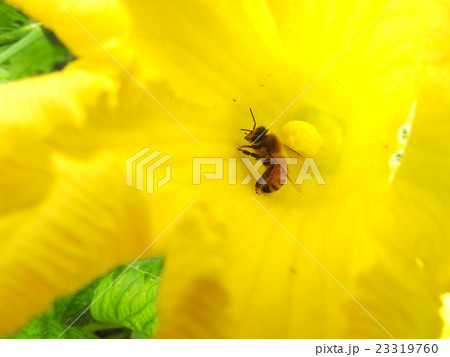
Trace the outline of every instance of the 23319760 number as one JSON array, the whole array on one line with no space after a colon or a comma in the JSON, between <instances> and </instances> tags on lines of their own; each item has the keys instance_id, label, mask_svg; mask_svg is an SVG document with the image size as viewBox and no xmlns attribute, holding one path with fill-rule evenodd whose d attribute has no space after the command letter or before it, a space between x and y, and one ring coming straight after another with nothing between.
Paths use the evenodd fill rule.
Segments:
<instances>
[{"instance_id":1,"label":"23319760 number","mask_svg":"<svg viewBox=\"0 0 450 357\"><path fill-rule=\"evenodd\" d=\"M407 353L411 354L413 353L417 354L422 353L434 353L434 354L438 352L438 344L423 344L417 343L415 344L376 344L377 348L375 352L380 354L395 353L403 353L401 354Z\"/></svg>"}]
</instances>

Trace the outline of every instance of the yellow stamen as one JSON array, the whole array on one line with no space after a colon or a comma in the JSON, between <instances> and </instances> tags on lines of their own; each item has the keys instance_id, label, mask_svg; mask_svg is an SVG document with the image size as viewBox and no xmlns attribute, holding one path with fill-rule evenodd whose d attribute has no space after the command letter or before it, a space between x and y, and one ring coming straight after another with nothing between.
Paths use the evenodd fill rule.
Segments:
<instances>
[{"instance_id":1,"label":"yellow stamen","mask_svg":"<svg viewBox=\"0 0 450 357\"><path fill-rule=\"evenodd\" d=\"M307 122L298 120L294 120L285 124L282 129L284 140L287 145L301 154L306 157L314 157L323 144L323 140L321 136L314 126Z\"/></svg>"}]
</instances>

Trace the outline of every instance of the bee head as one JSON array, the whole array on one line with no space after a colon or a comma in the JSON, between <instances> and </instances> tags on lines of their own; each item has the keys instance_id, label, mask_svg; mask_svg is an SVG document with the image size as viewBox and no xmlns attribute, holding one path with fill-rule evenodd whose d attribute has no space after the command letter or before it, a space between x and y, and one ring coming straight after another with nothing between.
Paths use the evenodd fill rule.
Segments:
<instances>
[{"instance_id":1,"label":"bee head","mask_svg":"<svg viewBox=\"0 0 450 357\"><path fill-rule=\"evenodd\" d=\"M263 126L259 126L245 135L245 140L246 140L253 143L257 143L261 141L265 135L267 131L265 127Z\"/></svg>"},{"instance_id":2,"label":"bee head","mask_svg":"<svg viewBox=\"0 0 450 357\"><path fill-rule=\"evenodd\" d=\"M256 127L256 120L250 107L250 111L253 121L253 129L240 129L245 132L246 132L245 139L246 140L253 143L253 144L261 142L264 136L266 135L267 131L265 127L263 126Z\"/></svg>"}]
</instances>

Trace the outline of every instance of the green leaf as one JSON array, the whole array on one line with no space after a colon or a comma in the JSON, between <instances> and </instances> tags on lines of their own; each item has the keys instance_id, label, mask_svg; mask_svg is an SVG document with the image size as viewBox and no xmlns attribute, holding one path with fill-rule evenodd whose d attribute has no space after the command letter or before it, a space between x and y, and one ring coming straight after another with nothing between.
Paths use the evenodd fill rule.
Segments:
<instances>
[{"instance_id":1,"label":"green leaf","mask_svg":"<svg viewBox=\"0 0 450 357\"><path fill-rule=\"evenodd\" d=\"M23 329L11 338L45 338L49 339L54 338L58 338L63 332L65 333L60 338L98 338L91 332L96 330L80 329L79 327L95 322L90 313L89 308L95 291L101 279L98 279L93 282L73 295L68 296L58 299L51 307L46 314L31 321L28 326ZM64 332L66 328L73 323L73 325Z\"/></svg>"},{"instance_id":2,"label":"green leaf","mask_svg":"<svg viewBox=\"0 0 450 357\"><path fill-rule=\"evenodd\" d=\"M19 40L23 37L29 32L32 31L38 27L40 26L36 24L29 24L31 25L24 26L16 29L12 29L9 31L0 31L0 45L4 45L13 43Z\"/></svg>"},{"instance_id":3,"label":"green leaf","mask_svg":"<svg viewBox=\"0 0 450 357\"><path fill-rule=\"evenodd\" d=\"M93 282L75 294L58 299L48 311L47 316L52 320L59 323L69 325L73 323L76 326L82 326L93 323L95 321L91 315L89 308L93 298L95 291L99 284L101 279L98 279Z\"/></svg>"},{"instance_id":4,"label":"green leaf","mask_svg":"<svg viewBox=\"0 0 450 357\"><path fill-rule=\"evenodd\" d=\"M32 42L9 58L9 63L2 65L2 68L11 74L11 79L18 79L38 74L51 72L58 69L62 69L66 63L70 62L73 58L69 51L59 42L54 43L53 34L41 30L38 37ZM25 37L0 53L0 57L11 48L18 45L23 41L25 41Z\"/></svg>"},{"instance_id":5,"label":"green leaf","mask_svg":"<svg viewBox=\"0 0 450 357\"><path fill-rule=\"evenodd\" d=\"M40 26L36 25L32 25L31 30L26 33L22 38L9 46L3 46L0 55L0 64L6 62L22 51L28 47L32 45L43 37L43 32Z\"/></svg>"},{"instance_id":6,"label":"green leaf","mask_svg":"<svg viewBox=\"0 0 450 357\"><path fill-rule=\"evenodd\" d=\"M30 23L29 19L24 15L20 11L20 10L15 7L5 4L3 0L0 0L0 34L4 32L8 32L13 29L21 27Z\"/></svg>"},{"instance_id":7,"label":"green leaf","mask_svg":"<svg viewBox=\"0 0 450 357\"><path fill-rule=\"evenodd\" d=\"M156 257L135 263L130 266L120 267L102 279L96 291L91 308L91 314L96 320L106 322L120 324L132 330L148 336L152 336L156 330L158 325L156 299L160 282L159 275L161 271L163 263L163 257Z\"/></svg>"},{"instance_id":8,"label":"green leaf","mask_svg":"<svg viewBox=\"0 0 450 357\"><path fill-rule=\"evenodd\" d=\"M141 333L141 332L136 331L132 331L131 336L129 336L133 339L148 339L150 338L149 335Z\"/></svg>"},{"instance_id":9,"label":"green leaf","mask_svg":"<svg viewBox=\"0 0 450 357\"><path fill-rule=\"evenodd\" d=\"M61 339L93 339L98 337L93 334L80 328L74 327L68 327L52 320L47 316L43 316L43 317L33 320L29 325L14 336L13 338L18 339L55 339L59 337L59 335Z\"/></svg>"},{"instance_id":10,"label":"green leaf","mask_svg":"<svg viewBox=\"0 0 450 357\"><path fill-rule=\"evenodd\" d=\"M8 72L5 70L1 68L0 69L0 80L9 78L10 76L9 72Z\"/></svg>"},{"instance_id":11,"label":"green leaf","mask_svg":"<svg viewBox=\"0 0 450 357\"><path fill-rule=\"evenodd\" d=\"M12 337L17 339L44 338L48 339L61 338L115 338L148 338L153 335L157 326L157 311L155 301L159 284L159 275L161 271L163 262L162 257L155 257L150 259L134 263L131 268L126 266L115 269L104 277L96 280L75 294L58 299L51 307L46 314L31 321L27 326Z\"/></svg>"},{"instance_id":12,"label":"green leaf","mask_svg":"<svg viewBox=\"0 0 450 357\"><path fill-rule=\"evenodd\" d=\"M69 62L75 59L70 52L56 37L52 32L43 28L41 24L31 21L15 7L7 5L1 0L0 1L0 81L12 80L26 77L38 74L46 73L61 69Z\"/></svg>"}]
</instances>

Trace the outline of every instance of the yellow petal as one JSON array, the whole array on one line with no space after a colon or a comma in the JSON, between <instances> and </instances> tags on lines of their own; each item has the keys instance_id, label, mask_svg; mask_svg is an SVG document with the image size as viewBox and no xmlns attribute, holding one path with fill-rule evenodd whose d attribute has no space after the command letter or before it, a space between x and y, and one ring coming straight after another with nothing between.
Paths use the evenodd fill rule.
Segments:
<instances>
[{"instance_id":1,"label":"yellow petal","mask_svg":"<svg viewBox=\"0 0 450 357\"><path fill-rule=\"evenodd\" d=\"M163 281L167 278L172 279L177 275L180 279L179 284L161 283L162 290L158 304L160 318L171 323L164 323L158 334L158 338L191 338L204 337L217 338L229 336L232 326L229 314L230 297L223 284L223 280L226 270L226 262L216 254L209 254L213 252L219 252L224 248L224 244L228 238L226 222L213 216L211 208L204 201L200 201L181 219L176 229L177 235L172 238L167 237L170 242L167 247L167 257L162 277ZM192 257L202 257L198 264L193 263Z\"/></svg>"},{"instance_id":2,"label":"yellow petal","mask_svg":"<svg viewBox=\"0 0 450 357\"><path fill-rule=\"evenodd\" d=\"M330 112L341 117L334 123L319 120L313 124L329 130L334 143L341 143L339 156L340 161L326 172L327 187L307 187L302 196L296 196L288 189L261 199L262 204L306 249L314 259L307 254L251 200L245 201L240 189L220 187L220 193L212 190L205 194L216 201L217 216L232 217L230 240L220 252L209 251L208 257L214 254L227 262L224 286L231 295L230 315L238 320L229 337L354 337L429 337L438 337L442 323L438 313L440 291L429 286L440 281L434 272L421 272L415 255L401 253L388 240L405 245L410 237L403 226L408 225L421 234L424 249L426 233L433 218L429 211L422 220L416 219L409 203L391 205L393 186L389 186L389 158L395 148L398 128L405 119L412 101L417 97L421 101L417 88L429 78L421 72L427 62L436 60L435 53L449 53L440 41L429 43L414 33L402 39L405 49L401 48L399 61L390 64L395 55L383 56L387 47L392 51L399 42L383 40L394 33L404 31L405 25L398 22L404 8L398 7L385 17L344 60L323 77L323 81L303 99L318 106L324 91L329 96L339 93L335 98L329 98ZM408 4L410 26L426 34L445 33L444 2L425 4L415 2L412 7ZM193 43L191 53L205 58L205 62L224 72L217 57L209 46L210 57ZM436 218L443 229L439 236L446 240L448 227L443 212L445 198L438 203ZM363 7L374 21L381 12L379 8ZM180 29L166 33L172 44L183 33ZM184 74L173 76L183 83L199 83ZM165 284L179 284L175 274L166 273ZM434 202L424 191L416 190L418 196L433 206ZM203 35L213 38L220 32L212 25ZM265 106L270 113L278 99L275 95ZM435 144L446 140L441 131L436 132ZM406 48L412 48L419 57L406 57ZM439 17L437 30L426 18ZM190 269L177 274L193 280ZM199 324L194 315L182 325ZM437 264L445 264L444 250L437 258ZM397 224L396 215L402 220L413 219L413 223ZM442 157L447 157L449 149L440 146ZM161 319L161 326L172 325L172 320ZM295 109L282 120L294 119ZM171 299L162 289L160 300ZM426 95L428 97L441 87L432 87ZM317 263L321 264L336 280L331 279ZM203 258L199 255L194 255L191 265ZM259 104L266 95L255 95ZM279 82L276 86L281 94L284 89ZM173 84L177 91L184 84ZM338 130L331 130L326 126L337 126ZM449 277L444 268L441 275ZM348 290L348 295L336 281ZM421 134L427 136L431 128ZM164 16L168 11L159 9ZM361 69L355 66L362 61ZM191 28L185 24L183 30ZM439 74L444 68L438 67ZM192 36L196 41L200 36Z\"/></svg>"},{"instance_id":3,"label":"yellow petal","mask_svg":"<svg viewBox=\"0 0 450 357\"><path fill-rule=\"evenodd\" d=\"M119 100L118 106L109 104L105 95L94 106L90 105L91 98L82 92L83 88L74 84L74 89L80 93L80 110L84 111L83 120L75 125L68 117L61 117L54 114L56 99L52 106L41 100L35 102L36 119L43 117L43 122L34 122L31 117L25 121L29 108L24 105L15 108L13 100L4 109L11 107L18 112L17 121L3 122L1 126L5 139L1 144L0 189L2 196L0 203L0 261L5 272L0 280L0 315L5 317L0 325L0 334L12 332L34 316L44 312L55 298L73 292L114 267L162 251L166 239L160 239L147 250L149 246L171 226L174 220L197 197L189 190L179 192L180 188L191 182L190 161L181 155L187 150L181 145L174 151L170 150L172 143L161 144L168 140L163 136L169 128L180 139L187 139L186 147L195 143L138 87L127 76L125 83L112 98ZM126 186L126 160L146 145L173 155L171 163L178 174L154 196ZM61 106L77 106L72 95L61 98ZM151 120L171 125L152 131ZM70 80L70 68L58 74L62 80ZM14 85L31 84L29 79L22 82L12 82L10 88ZM29 99L34 99L30 92L21 92ZM157 133L160 139L151 139L149 135ZM130 105L130 98L139 99L141 104L132 101ZM44 75L31 81L46 80ZM133 113L134 122L126 120ZM44 89L60 89L48 86ZM137 130L138 123L144 124Z\"/></svg>"},{"instance_id":4,"label":"yellow petal","mask_svg":"<svg viewBox=\"0 0 450 357\"><path fill-rule=\"evenodd\" d=\"M167 264L161 287L161 337L389 337L438 337L442 323L438 313L440 295L448 280L444 252L427 251L427 230L434 229L433 250L449 235L443 207L446 201L432 190L447 187L439 174L437 184L419 192L417 184L425 185L424 177L417 175L418 162L404 160L391 186L389 160L396 143L397 131L413 100L426 101L436 88L433 84L425 95L418 95L426 63L448 53L438 40L427 43L435 22L441 35L446 31L442 1L409 3L406 21L401 7L387 15L352 52L329 70L301 101L318 110L295 107L275 125L279 126L303 114L324 139L324 174L327 185L306 184L301 194L290 187L252 201L253 188L249 185L229 185L224 181L204 181L197 190L190 182L192 157L235 157L237 146L243 143L239 128L249 128L248 106L252 106L259 122L267 126L320 72L321 64L328 65L383 9L384 1L356 7L350 18L347 10L357 3L350 1L325 9L316 3L305 2L308 11L284 11L296 17L288 21L275 19L284 12L272 12L266 2L208 5L194 4L175 6L137 1L124 3L134 20L131 46L143 54L138 61L146 87L202 144L198 145L128 78L122 77L117 109L109 107L102 101L89 109L82 127L56 126L45 139L51 149L41 148L45 174L56 181L33 192L29 199L19 198L32 207L24 235L16 233L18 222L25 221L15 206L5 205L9 215L4 221L6 262L21 269L3 276L0 290L16 292L18 317L11 320L17 326L29 316L43 310L53 297L72 290L114 265L129 259L139 250L125 247L118 235L133 227L133 246L142 247L148 242L147 226L131 221L127 213L136 214L135 199L123 192L118 180L123 162L148 141L174 155L174 169L179 165L175 189L158 198L146 198L140 213L151 219L150 226L161 224L159 217L168 220L175 205L196 191L205 199L205 206L189 216L167 236ZM418 125L420 135L409 143L421 164L431 159L421 151L432 137L440 162L448 155L442 130L428 137L432 129L421 119ZM408 34L402 39L401 58L391 63L399 40L385 41L405 30L403 22L426 35ZM28 307L36 297L16 281L30 281L30 285L48 289L33 309ZM292 53L298 32L311 37L300 60ZM59 242L85 246L93 258L86 263L84 249L74 259ZM322 44L309 28L297 30L307 16L312 29L324 27L319 39L331 38ZM53 170L48 158L53 150L72 158L55 161ZM82 215L84 206L89 213L107 212L105 228L92 214ZM427 201L431 208L421 214L413 200ZM0 297L1 306L7 306L13 296L4 292ZM36 248L37 272L27 263ZM449 108L445 107L432 118L444 118ZM428 261L417 259L423 256L437 259L429 269ZM415 195L409 198L403 188L414 187ZM429 105L424 105L418 118L425 118ZM67 266L53 256L59 250ZM406 56L411 48L418 58ZM442 230L431 225L434 217ZM173 192L183 186L180 196ZM146 214L150 200L152 211ZM414 250L408 246L411 237Z\"/></svg>"},{"instance_id":5,"label":"yellow petal","mask_svg":"<svg viewBox=\"0 0 450 357\"><path fill-rule=\"evenodd\" d=\"M398 248L407 252L414 258L423 261L424 269L435 278L436 287L442 294L450 289L450 268L448 264L450 257L450 227L447 218L450 214L450 193L449 186L450 164L448 158L450 147L447 137L449 130L448 116L450 112L450 102L447 96L450 80L450 62L447 62L447 72L436 71L435 82L430 81L425 88L427 95L419 98L417 112L403 158L394 180L389 204L393 214L392 219L397 224L396 238L391 242Z\"/></svg>"},{"instance_id":6,"label":"yellow petal","mask_svg":"<svg viewBox=\"0 0 450 357\"><path fill-rule=\"evenodd\" d=\"M269 106L264 110L271 112L270 106L285 95L294 85L287 79L291 74L287 68L286 52L276 31L275 24L263 1L249 2L242 1L231 3L224 1L209 3L194 1L188 5L182 2L170 3L139 1L123 1L133 20L132 32L130 46L139 50L138 63L142 70L143 76L148 78L163 77L177 95L201 105L216 106L225 101L228 105L233 104L233 99L244 104L244 108L258 104ZM276 92L270 83L283 83L288 88L281 88L282 92ZM276 105L272 112L278 111Z\"/></svg>"},{"instance_id":7,"label":"yellow petal","mask_svg":"<svg viewBox=\"0 0 450 357\"><path fill-rule=\"evenodd\" d=\"M81 125L86 117L86 108L105 96L110 105L114 105L118 84L113 75L115 70L105 71L104 66L101 71L98 64L82 60L68 65L63 72L57 72L27 79L5 83L0 86L0 103L2 108L0 119L2 128L15 128L32 128L42 135L46 134L54 127L61 125Z\"/></svg>"},{"instance_id":8,"label":"yellow petal","mask_svg":"<svg viewBox=\"0 0 450 357\"><path fill-rule=\"evenodd\" d=\"M87 283L101 272L106 272L121 261L125 262L132 256L137 256L142 250L142 246L149 244L148 237L137 232L148 231L147 212L145 206L140 205L134 194L125 190L120 176L112 180L113 174L119 169L113 157L100 157L83 165L69 160L59 159L52 161L53 182L51 188L42 188L47 194L39 201L1 216L0 227L2 233L1 268L7 272L0 279L0 315L4 316L14 312L9 319L2 319L0 326L1 333L12 332L14 328L26 322L29 317L43 311L55 297L71 292ZM16 190L8 192L3 189L8 201L13 201ZM41 163L45 156L45 149L36 148L41 156ZM12 162L1 166L6 171L15 165ZM32 180L34 176L27 176L20 179ZM21 172L28 174L25 169Z\"/></svg>"},{"instance_id":9,"label":"yellow petal","mask_svg":"<svg viewBox=\"0 0 450 357\"><path fill-rule=\"evenodd\" d=\"M443 305L440 312L445 324L442 333L441 337L444 338L450 338L450 293L446 293L442 295L441 299L443 303Z\"/></svg>"},{"instance_id":10,"label":"yellow petal","mask_svg":"<svg viewBox=\"0 0 450 357\"><path fill-rule=\"evenodd\" d=\"M10 0L9 3L17 6L33 19L42 22L44 26L55 32L58 37L72 52L77 57L94 57L99 61L103 61L108 57L96 41L121 62L127 61L131 53L124 44L129 33L129 18L118 0L104 0L94 1L83 0L79 1L69 0L40 0ZM83 30L80 25L87 31Z\"/></svg>"}]
</instances>

